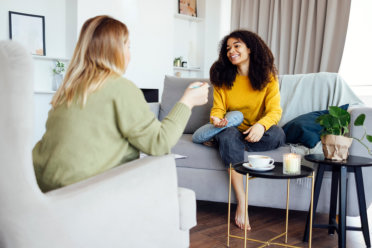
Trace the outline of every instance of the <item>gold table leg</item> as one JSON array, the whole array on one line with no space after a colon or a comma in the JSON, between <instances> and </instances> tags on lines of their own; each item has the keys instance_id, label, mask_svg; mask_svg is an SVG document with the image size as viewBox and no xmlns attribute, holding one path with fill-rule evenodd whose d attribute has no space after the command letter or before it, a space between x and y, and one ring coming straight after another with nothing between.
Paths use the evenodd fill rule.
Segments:
<instances>
[{"instance_id":1,"label":"gold table leg","mask_svg":"<svg viewBox=\"0 0 372 248\"><path fill-rule=\"evenodd\" d=\"M230 217L231 209L231 174L233 169L230 163L229 176L229 185L228 208L228 228L227 247L229 247L230 236L232 238L244 239L244 248L246 247L247 240L263 244L257 248L266 247L272 245L276 245L285 247L296 248L302 248L298 246L289 245L287 244L288 240L289 206L290 184L290 179L287 179L287 190L286 213L286 217L285 232L276 236L267 241L263 241L249 238L247 238L248 210L248 183L250 179L254 179L255 177L249 178L249 173L246 174L246 178L245 211L245 222L244 224L245 228L244 233L244 237L234 235L230 235L230 221L231 215ZM310 219L309 242L309 248L311 248L312 243L312 234L313 212L313 207L314 185L314 173L313 171L310 177L312 181L311 193L310 208ZM277 243L273 241L283 236L285 235L285 243Z\"/></svg>"},{"instance_id":2,"label":"gold table leg","mask_svg":"<svg viewBox=\"0 0 372 248\"><path fill-rule=\"evenodd\" d=\"M231 177L232 169L232 165L230 162L229 177L229 184L228 201L228 228L227 243L227 247L229 247L230 235L230 214L231 208L230 210L231 204Z\"/></svg>"},{"instance_id":3,"label":"gold table leg","mask_svg":"<svg viewBox=\"0 0 372 248\"><path fill-rule=\"evenodd\" d=\"M247 236L248 213L248 187L249 173L247 173L246 176L246 186L245 203L245 211L244 216L245 218L244 223L245 221L244 226L245 228L244 233L245 231L244 240L244 248L246 248Z\"/></svg>"}]
</instances>

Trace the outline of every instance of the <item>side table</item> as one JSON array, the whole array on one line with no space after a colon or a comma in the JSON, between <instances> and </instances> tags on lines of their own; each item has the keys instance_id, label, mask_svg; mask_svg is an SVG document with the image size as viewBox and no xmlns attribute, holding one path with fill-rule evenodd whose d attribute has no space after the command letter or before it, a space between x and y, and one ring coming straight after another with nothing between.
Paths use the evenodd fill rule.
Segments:
<instances>
[{"instance_id":1,"label":"side table","mask_svg":"<svg viewBox=\"0 0 372 248\"><path fill-rule=\"evenodd\" d=\"M309 238L309 229L316 228L327 228L329 234L333 234L336 229L338 236L338 247L342 248L346 247L346 230L362 231L365 241L367 247L371 247L369 233L364 187L362 171L361 167L372 166L372 159L349 155L347 160L341 161L333 161L324 158L323 154L313 154L305 156L305 159L311 162L317 163L318 167L316 175L314 190L314 204L310 208L308 216L303 240L307 242ZM332 171L332 176L329 217L329 224L311 224L312 220L314 220L320 191L324 173L326 171ZM361 227L356 227L346 226L346 207L347 197L346 184L347 172L354 173L356 185L361 223ZM336 222L337 196L338 188L339 186L339 223Z\"/></svg>"},{"instance_id":2,"label":"side table","mask_svg":"<svg viewBox=\"0 0 372 248\"><path fill-rule=\"evenodd\" d=\"M227 247L231 246L230 245L230 238L236 238L244 240L244 248L246 248L247 240L263 244L258 247L264 247L272 245L276 245L290 247L298 247L291 245L287 245L288 226L289 206L289 201L290 179L309 177L312 179L312 183L310 205L313 206L314 184L314 171L311 167L301 166L301 170L300 174L292 175L283 174L283 164L280 162L274 162L275 168L270 171L256 171L245 168L242 164L246 162L243 162L232 165L230 164L229 182L228 211L228 224ZM249 208L248 207L248 181L255 178L278 179L287 179L287 188L286 211L286 215L285 232L281 234L266 241L259 240L247 238L247 229L246 229L248 220L247 219L248 216L245 215L245 226L244 237L232 235L230 233L230 223L231 201L231 173L233 169L237 172L246 176L246 182L245 209ZM277 239L285 235L285 243L279 243L273 242ZM310 234L309 248L311 248L311 239L312 233L310 228ZM310 217L310 224L312 225L312 214Z\"/></svg>"}]
</instances>

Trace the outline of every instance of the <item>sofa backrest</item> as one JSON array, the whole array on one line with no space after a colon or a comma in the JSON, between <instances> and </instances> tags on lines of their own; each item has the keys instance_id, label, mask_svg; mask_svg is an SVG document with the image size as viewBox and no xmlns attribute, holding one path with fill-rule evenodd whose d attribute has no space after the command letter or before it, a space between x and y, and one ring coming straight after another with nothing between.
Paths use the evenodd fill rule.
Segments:
<instances>
[{"instance_id":1,"label":"sofa backrest","mask_svg":"<svg viewBox=\"0 0 372 248\"><path fill-rule=\"evenodd\" d=\"M170 76L165 76L164 82L164 86L160 105L159 116L159 120L163 120L177 102L182 96L185 90L190 83L198 81L205 82L211 82L206 78L182 78ZM192 134L201 126L209 122L210 111L212 107L213 103L213 86L209 90L208 103L204 105L193 107L192 114L186 126L184 133Z\"/></svg>"},{"instance_id":2,"label":"sofa backrest","mask_svg":"<svg viewBox=\"0 0 372 248\"><path fill-rule=\"evenodd\" d=\"M340 106L348 103L350 106L363 104L362 102L353 92L345 81L336 73L321 72L319 73L300 74L288 75L280 75L279 79L281 99L281 106L283 110L282 117L278 125L282 126L297 116L314 111L325 110L330 106ZM181 97L184 91L189 84L196 81L211 82L206 78L182 78L170 76L165 76L163 92L160 105L159 120L161 120L167 115L174 105ZM198 106L193 108L191 117L185 129L184 133L193 133L201 126L209 122L210 111L213 104L213 86L209 91L208 103L202 106Z\"/></svg>"}]
</instances>

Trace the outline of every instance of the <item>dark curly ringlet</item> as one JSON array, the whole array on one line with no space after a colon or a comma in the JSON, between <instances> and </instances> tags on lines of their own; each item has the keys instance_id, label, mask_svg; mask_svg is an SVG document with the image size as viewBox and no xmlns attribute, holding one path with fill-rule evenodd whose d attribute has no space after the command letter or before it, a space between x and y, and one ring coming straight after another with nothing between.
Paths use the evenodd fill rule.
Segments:
<instances>
[{"instance_id":1,"label":"dark curly ringlet","mask_svg":"<svg viewBox=\"0 0 372 248\"><path fill-rule=\"evenodd\" d=\"M248 76L251 82L253 89L260 90L266 86L270 80L271 76L277 77L277 70L274 64L274 57L270 49L258 35L248 30L236 30L224 37L220 44L219 51L219 57L210 68L210 79L213 85L219 87L224 86L231 90L237 74L237 67L231 63L227 56L227 42L229 38L235 38L245 43L245 44L250 50L250 62Z\"/></svg>"}]
</instances>

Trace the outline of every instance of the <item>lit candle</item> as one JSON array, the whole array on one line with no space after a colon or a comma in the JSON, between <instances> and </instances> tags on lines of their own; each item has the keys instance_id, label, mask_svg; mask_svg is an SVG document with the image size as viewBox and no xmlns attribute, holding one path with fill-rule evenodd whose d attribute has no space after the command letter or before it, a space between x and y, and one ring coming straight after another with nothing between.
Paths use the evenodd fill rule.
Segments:
<instances>
[{"instance_id":1,"label":"lit candle","mask_svg":"<svg viewBox=\"0 0 372 248\"><path fill-rule=\"evenodd\" d=\"M283 173L286 174L299 174L301 169L301 156L298 154L290 153L288 153L283 155Z\"/></svg>"}]
</instances>

